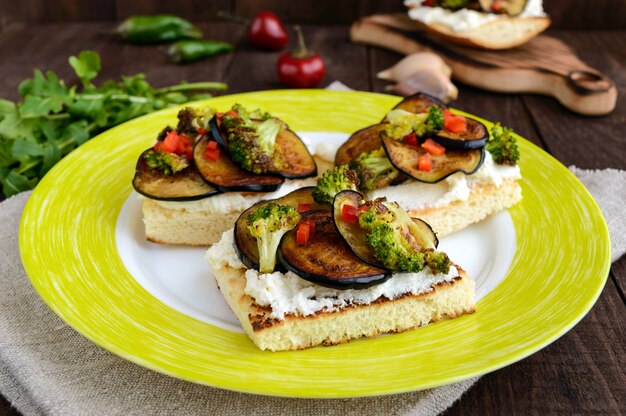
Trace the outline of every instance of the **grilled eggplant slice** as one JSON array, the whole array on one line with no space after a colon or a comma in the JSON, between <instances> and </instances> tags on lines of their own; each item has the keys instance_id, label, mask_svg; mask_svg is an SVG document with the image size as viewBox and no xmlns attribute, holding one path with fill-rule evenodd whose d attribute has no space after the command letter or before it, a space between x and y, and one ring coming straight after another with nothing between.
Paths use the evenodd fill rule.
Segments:
<instances>
[{"instance_id":1,"label":"grilled eggplant slice","mask_svg":"<svg viewBox=\"0 0 626 416\"><path fill-rule=\"evenodd\" d=\"M276 151L282 153L285 164L281 169L274 172L284 177L290 179L301 178L305 178L317 176L317 168L315 160L302 140L295 132L287 128L281 131L277 136L275 145Z\"/></svg>"},{"instance_id":2,"label":"grilled eggplant slice","mask_svg":"<svg viewBox=\"0 0 626 416\"><path fill-rule=\"evenodd\" d=\"M297 245L296 240L296 229L290 231L283 236L278 254L280 260L287 270L291 271L304 279L320 285L337 289L360 289L384 282L391 276L391 272L365 263L355 256L339 234L334 224L332 213L328 211L311 211L302 215L302 220L315 223L314 231L306 245Z\"/></svg>"},{"instance_id":3,"label":"grilled eggplant slice","mask_svg":"<svg viewBox=\"0 0 626 416\"><path fill-rule=\"evenodd\" d=\"M317 176L317 168L315 160L302 140L296 133L286 128L280 131L276 139L275 147L275 151L281 154L285 165L279 170L269 172L289 179L304 178ZM226 151L230 155L228 144L228 139L219 127L215 116L209 123L212 136Z\"/></svg>"},{"instance_id":4,"label":"grilled eggplant slice","mask_svg":"<svg viewBox=\"0 0 626 416\"><path fill-rule=\"evenodd\" d=\"M385 130L385 124L381 123L367 127L356 132L351 135L346 142L341 145L337 151L335 159L335 165L339 166L340 165L347 164L363 153L378 149L382 146L382 142L380 133Z\"/></svg>"},{"instance_id":5,"label":"grilled eggplant slice","mask_svg":"<svg viewBox=\"0 0 626 416\"><path fill-rule=\"evenodd\" d=\"M242 169L229 159L226 154L221 154L217 161L212 161L208 160L204 157L207 145L212 139L207 135L203 135L196 143L194 147L194 161L202 178L208 183L223 192L234 191L269 192L277 190L284 183L284 178L273 175L258 175Z\"/></svg>"},{"instance_id":6,"label":"grilled eggplant slice","mask_svg":"<svg viewBox=\"0 0 626 416\"><path fill-rule=\"evenodd\" d=\"M186 201L202 199L220 193L217 189L206 183L202 178L193 164L179 172L173 174L167 175L157 169L153 169L148 166L144 157L145 153L153 149L149 148L140 155L137 163L135 175L132 183L135 190L139 193L151 199L167 201Z\"/></svg>"},{"instance_id":7,"label":"grilled eggplant slice","mask_svg":"<svg viewBox=\"0 0 626 416\"><path fill-rule=\"evenodd\" d=\"M470 118L466 118L467 130L462 133L454 133L445 129L441 130L433 136L433 139L448 149L475 149L484 147L489 137L489 133L487 127L482 123L476 120Z\"/></svg>"},{"instance_id":8,"label":"grilled eggplant slice","mask_svg":"<svg viewBox=\"0 0 626 416\"><path fill-rule=\"evenodd\" d=\"M347 190L339 193L335 196L333 203L333 220L337 230L345 242L356 256L361 260L371 265L382 267L376 258L373 249L365 240L366 232L362 230L358 222L349 222L342 220L342 207L346 204L352 205L358 208L363 202L365 196L355 191Z\"/></svg>"},{"instance_id":9,"label":"grilled eggplant slice","mask_svg":"<svg viewBox=\"0 0 626 416\"><path fill-rule=\"evenodd\" d=\"M423 93L417 93L413 95L408 97L407 97L397 104L393 109L400 109L417 114L425 112L429 106L434 105L439 106L442 110L448 107L442 102L436 98L427 94Z\"/></svg>"},{"instance_id":10,"label":"grilled eggplant slice","mask_svg":"<svg viewBox=\"0 0 626 416\"><path fill-rule=\"evenodd\" d=\"M458 172L462 172L466 174L471 174L477 171L483 163L484 157L484 148L469 150L448 150L444 155L438 156L431 156L432 162L432 169L429 171L423 171L418 169L418 158L427 152L419 146L408 145L385 136L383 139L383 145L388 156L392 164L399 170L414 179L422 182L431 183L439 182L454 173Z\"/></svg>"},{"instance_id":11,"label":"grilled eggplant slice","mask_svg":"<svg viewBox=\"0 0 626 416\"><path fill-rule=\"evenodd\" d=\"M248 216L263 205L273 202L283 205L289 205L302 211L303 207L307 210L329 210L329 205L319 205L313 200L312 193L313 187L303 187L275 200L262 201L254 205L246 210L240 215L235 224L234 233L236 250L241 261L246 267L259 270L259 256L257 242L256 238L251 235L247 227L247 222ZM276 269L283 271L278 263L276 263Z\"/></svg>"},{"instance_id":12,"label":"grilled eggplant slice","mask_svg":"<svg viewBox=\"0 0 626 416\"><path fill-rule=\"evenodd\" d=\"M340 235L355 255L363 261L371 265L384 268L380 261L376 258L374 251L366 240L367 233L360 226L358 222L352 223L342 220L342 205L349 204L357 207L361 206L364 199L363 195L354 191L348 190L343 191L336 195L333 204L333 217L334 223ZM416 218L412 218L416 226L411 232L416 240L421 242L426 246L433 245L436 249L439 243L436 234L428 224L420 219ZM379 202L373 201L369 203L375 204Z\"/></svg>"}]
</instances>

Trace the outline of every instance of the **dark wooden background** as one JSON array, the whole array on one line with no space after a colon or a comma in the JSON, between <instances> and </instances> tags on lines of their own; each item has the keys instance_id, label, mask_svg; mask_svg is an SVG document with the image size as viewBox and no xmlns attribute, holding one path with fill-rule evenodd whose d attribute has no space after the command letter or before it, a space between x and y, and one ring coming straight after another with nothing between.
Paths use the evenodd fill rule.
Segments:
<instances>
[{"instance_id":1,"label":"dark wooden background","mask_svg":"<svg viewBox=\"0 0 626 416\"><path fill-rule=\"evenodd\" d=\"M217 11L227 11L247 18L262 9L272 10L288 22L323 24L346 24L363 15L384 12L405 11L402 0L248 0L172 0L168 1L146 0L97 0L91 1L69 0L0 0L0 25L6 26L9 22L48 23L90 21L114 21L138 14L173 13L194 21L205 21L214 18ZM544 0L544 9L552 16L553 28L585 30L590 29L606 30L626 28L626 0Z\"/></svg>"},{"instance_id":2,"label":"dark wooden background","mask_svg":"<svg viewBox=\"0 0 626 416\"><path fill-rule=\"evenodd\" d=\"M229 83L229 93L279 88L274 66L278 54L258 51L246 45L244 28L235 24L215 21L213 17L219 9L248 17L261 9L272 9L289 22L303 23L309 46L324 57L328 70L324 85L333 80L339 80L356 89L384 92L385 83L376 79L374 74L398 61L399 55L374 48L351 44L348 39L349 24L358 16L380 12L403 11L402 1L308 0L304 1L182 0L175 2L104 0L90 2L75 0L0 0L0 97L18 100L17 87L20 81L31 76L34 68L52 69L69 82L75 81L66 58L84 49L97 50L102 56L103 68L99 81L143 71L156 87L175 84L181 81L223 81ZM582 321L556 342L519 362L484 376L448 411L446 415L558 414L626 414L626 256L613 265L606 285L596 305ZM604 117L581 117L566 110L551 98L532 95L494 94L459 84L459 100L453 105L492 120L499 120L544 149L567 166L574 164L582 168L626 168L626 0L545 0L545 7L555 23L548 33L561 39L575 49L583 60L608 75L617 85L619 97L616 112ZM154 47L127 45L98 36L98 32L126 16L162 12L175 13L198 22L207 38L230 41L238 46L235 52L191 65L177 66L168 63ZM0 395L0 416L19 416Z\"/></svg>"}]
</instances>

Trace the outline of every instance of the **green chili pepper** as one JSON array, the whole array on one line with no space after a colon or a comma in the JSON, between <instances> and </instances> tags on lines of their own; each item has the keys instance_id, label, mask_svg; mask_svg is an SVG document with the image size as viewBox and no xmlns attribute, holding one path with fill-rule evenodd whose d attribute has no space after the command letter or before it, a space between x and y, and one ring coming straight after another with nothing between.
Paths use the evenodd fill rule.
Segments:
<instances>
[{"instance_id":1,"label":"green chili pepper","mask_svg":"<svg viewBox=\"0 0 626 416\"><path fill-rule=\"evenodd\" d=\"M208 40L182 40L171 45L165 50L165 54L175 63L187 63L224 53L230 52L234 49L233 45L223 42Z\"/></svg>"},{"instance_id":2,"label":"green chili pepper","mask_svg":"<svg viewBox=\"0 0 626 416\"><path fill-rule=\"evenodd\" d=\"M188 21L176 16L170 15L152 15L150 16L136 16L130 17L125 20L112 31L107 33L119 35L124 39L136 43L159 43L173 41L190 38L197 39L201 38L203 34L198 28Z\"/></svg>"}]
</instances>

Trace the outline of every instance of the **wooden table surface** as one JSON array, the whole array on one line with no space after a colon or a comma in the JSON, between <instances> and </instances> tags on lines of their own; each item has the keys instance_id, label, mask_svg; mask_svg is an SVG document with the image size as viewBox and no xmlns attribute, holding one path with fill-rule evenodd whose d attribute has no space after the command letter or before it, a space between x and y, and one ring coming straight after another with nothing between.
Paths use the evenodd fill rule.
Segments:
<instances>
[{"instance_id":1,"label":"wooden table surface","mask_svg":"<svg viewBox=\"0 0 626 416\"><path fill-rule=\"evenodd\" d=\"M484 376L448 411L447 415L478 414L626 414L626 255L612 266L606 285L597 303L585 318L563 337L542 350L519 362ZM69 82L76 81L67 63L67 57L84 49L96 50L101 54L103 69L100 80L143 71L155 86L175 84L181 81L223 81L229 84L231 93L280 88L274 71L277 54L254 50L246 46L243 28L229 23L200 24L208 38L231 41L238 44L237 52L187 66L175 66L166 62L155 47L130 46L101 38L96 34L108 25L101 23L85 23L27 26L16 24L4 28L0 38L0 97L14 100L18 99L17 88L20 81L31 76L33 68L52 69ZM551 31L552 35L558 37L577 50L582 59L611 77L618 86L619 94L617 108L609 117L585 118L567 111L552 99L540 96L495 94L460 85L458 101L453 105L491 120L499 120L544 149L564 164L587 168L626 168L626 31ZM308 25L303 27L310 47L324 56L328 71L324 86L333 80L340 80L354 89L383 92L385 83L377 80L375 74L398 60L399 56L389 52L351 44L348 40L348 25L318 26ZM0 416L20 414L0 397Z\"/></svg>"}]
</instances>

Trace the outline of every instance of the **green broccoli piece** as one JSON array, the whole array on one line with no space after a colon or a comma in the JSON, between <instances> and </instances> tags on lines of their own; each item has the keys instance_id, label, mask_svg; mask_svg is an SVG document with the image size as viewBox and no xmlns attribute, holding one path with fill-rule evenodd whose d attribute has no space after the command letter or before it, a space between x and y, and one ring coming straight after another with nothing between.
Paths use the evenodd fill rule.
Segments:
<instances>
[{"instance_id":1,"label":"green broccoli piece","mask_svg":"<svg viewBox=\"0 0 626 416\"><path fill-rule=\"evenodd\" d=\"M300 220L300 216L296 209L290 206L281 205L272 202L262 206L248 216L247 222L248 228L252 236L257 239L260 263L259 271L262 273L272 273L275 268L277 250L282 237L285 233L294 228Z\"/></svg>"},{"instance_id":2,"label":"green broccoli piece","mask_svg":"<svg viewBox=\"0 0 626 416\"><path fill-rule=\"evenodd\" d=\"M341 165L327 171L318 179L315 189L312 191L312 195L315 201L320 204L332 204L335 196L338 193L345 190L352 190L356 191L358 188L359 180L357 174L346 165Z\"/></svg>"},{"instance_id":3,"label":"green broccoli piece","mask_svg":"<svg viewBox=\"0 0 626 416\"><path fill-rule=\"evenodd\" d=\"M443 110L442 112L441 108L435 105L432 105L428 107L427 117L425 121L425 125L428 133L438 132L443 128L445 124Z\"/></svg>"},{"instance_id":4,"label":"green broccoli piece","mask_svg":"<svg viewBox=\"0 0 626 416\"><path fill-rule=\"evenodd\" d=\"M260 174L270 171L275 171L280 169L283 165L284 161L281 153L275 151L275 143L277 137L284 125L276 119L269 119L254 126L254 130L248 129L237 129L228 135L228 147L231 154L231 159L241 167L253 173Z\"/></svg>"},{"instance_id":5,"label":"green broccoli piece","mask_svg":"<svg viewBox=\"0 0 626 416\"><path fill-rule=\"evenodd\" d=\"M440 273L444 274L448 274L451 264L450 260L446 254L442 252L436 251L431 249L425 250L425 257L426 263L431 271L436 274Z\"/></svg>"},{"instance_id":6,"label":"green broccoli piece","mask_svg":"<svg viewBox=\"0 0 626 416\"><path fill-rule=\"evenodd\" d=\"M215 113L215 110L209 107L201 109L195 109L190 107L186 107L178 112L178 120L177 131L180 133L197 135L199 130L209 130L209 122L213 117Z\"/></svg>"},{"instance_id":7,"label":"green broccoli piece","mask_svg":"<svg viewBox=\"0 0 626 416\"><path fill-rule=\"evenodd\" d=\"M412 272L419 272L427 265L433 273L442 273L451 263L445 254L436 251L430 236L424 235L408 213L402 209L395 203L388 202L383 199L378 199L368 204L368 208L359 215L359 224L361 228L367 231L366 241L374 250L375 256L384 266L393 270Z\"/></svg>"},{"instance_id":8,"label":"green broccoli piece","mask_svg":"<svg viewBox=\"0 0 626 416\"><path fill-rule=\"evenodd\" d=\"M228 140L227 144L232 160L242 168L257 174L280 170L285 163L283 154L274 150L276 139L281 130L285 128L285 124L278 119L272 118L270 114L256 110L251 113L239 104L235 104L232 109L234 112L225 113L220 120L220 128L227 136Z\"/></svg>"},{"instance_id":9,"label":"green broccoli piece","mask_svg":"<svg viewBox=\"0 0 626 416\"><path fill-rule=\"evenodd\" d=\"M367 192L383 188L391 184L399 175L399 171L394 168L387 156L383 148L369 152L365 152L352 161L349 166L353 170L357 173L359 180L359 188L363 191Z\"/></svg>"},{"instance_id":10,"label":"green broccoli piece","mask_svg":"<svg viewBox=\"0 0 626 416\"><path fill-rule=\"evenodd\" d=\"M425 262L424 254L408 246L408 242L397 233L395 229L388 224L383 222L379 222L374 225L366 236L366 241L375 251L376 258L384 264L384 266L394 270L399 270L411 272L418 272L424 268Z\"/></svg>"},{"instance_id":11,"label":"green broccoli piece","mask_svg":"<svg viewBox=\"0 0 626 416\"><path fill-rule=\"evenodd\" d=\"M385 132L388 137L399 140L408 135L414 133L419 137L432 134L440 130L444 125L443 111L437 106L432 105L428 107L427 112L417 114L400 109L396 109L392 110L387 114L386 119L388 123L385 128Z\"/></svg>"},{"instance_id":12,"label":"green broccoli piece","mask_svg":"<svg viewBox=\"0 0 626 416\"><path fill-rule=\"evenodd\" d=\"M151 150L145 153L144 158L149 168L159 170L165 174L168 175L179 172L189 166L189 162L185 156L180 156L176 154L163 151L157 151Z\"/></svg>"},{"instance_id":13,"label":"green broccoli piece","mask_svg":"<svg viewBox=\"0 0 626 416\"><path fill-rule=\"evenodd\" d=\"M491 133L486 145L486 149L490 152L494 161L499 164L511 165L515 165L519 159L520 155L517 143L517 140L513 133L512 129L500 125L500 123L496 123L491 129Z\"/></svg>"},{"instance_id":14,"label":"green broccoli piece","mask_svg":"<svg viewBox=\"0 0 626 416\"><path fill-rule=\"evenodd\" d=\"M442 0L440 6L440 7L450 9L456 10L458 9L465 8L470 1L471 0Z\"/></svg>"}]
</instances>

